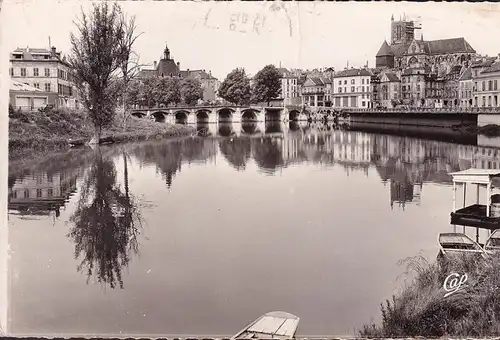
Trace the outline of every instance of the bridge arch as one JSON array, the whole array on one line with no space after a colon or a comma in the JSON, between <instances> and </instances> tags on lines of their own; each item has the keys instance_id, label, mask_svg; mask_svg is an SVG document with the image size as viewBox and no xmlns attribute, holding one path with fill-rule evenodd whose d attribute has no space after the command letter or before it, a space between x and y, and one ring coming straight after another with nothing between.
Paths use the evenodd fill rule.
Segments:
<instances>
[{"instance_id":1,"label":"bridge arch","mask_svg":"<svg viewBox=\"0 0 500 340\"><path fill-rule=\"evenodd\" d=\"M180 111L176 111L174 115L175 115L175 123L178 124L186 124L188 120L189 111L181 110Z\"/></svg>"},{"instance_id":2,"label":"bridge arch","mask_svg":"<svg viewBox=\"0 0 500 340\"><path fill-rule=\"evenodd\" d=\"M289 113L289 120L292 121L298 121L299 119L300 112L297 110L291 110Z\"/></svg>"},{"instance_id":3,"label":"bridge arch","mask_svg":"<svg viewBox=\"0 0 500 340\"><path fill-rule=\"evenodd\" d=\"M231 122L233 113L235 112L234 109L228 108L225 107L218 110L217 111L218 121L221 122Z\"/></svg>"},{"instance_id":4,"label":"bridge arch","mask_svg":"<svg viewBox=\"0 0 500 340\"><path fill-rule=\"evenodd\" d=\"M257 121L257 117L258 111L254 109L244 109L246 110L242 110L241 121L244 122L255 122Z\"/></svg>"},{"instance_id":5,"label":"bridge arch","mask_svg":"<svg viewBox=\"0 0 500 340\"><path fill-rule=\"evenodd\" d=\"M199 110L195 112L196 118L196 122L199 123L208 123L209 121L209 117L210 111L208 110Z\"/></svg>"},{"instance_id":6,"label":"bridge arch","mask_svg":"<svg viewBox=\"0 0 500 340\"><path fill-rule=\"evenodd\" d=\"M156 111L152 113L151 112L151 116L155 118L153 119L157 122L165 122L166 118L166 117L168 113L163 111Z\"/></svg>"}]
</instances>

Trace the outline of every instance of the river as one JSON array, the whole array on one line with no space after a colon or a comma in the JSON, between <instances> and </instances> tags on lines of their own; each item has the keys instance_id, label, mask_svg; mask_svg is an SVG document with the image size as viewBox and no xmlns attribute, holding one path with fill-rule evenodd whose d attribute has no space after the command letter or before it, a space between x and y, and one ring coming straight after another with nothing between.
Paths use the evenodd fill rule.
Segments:
<instances>
[{"instance_id":1,"label":"river","mask_svg":"<svg viewBox=\"0 0 500 340\"><path fill-rule=\"evenodd\" d=\"M380 320L380 304L401 287L404 268L397 262L420 253L432 262L438 253L437 233L451 231L450 216L452 205L451 172L475 166L499 167L498 149L461 143L456 140L432 140L337 129L331 126L284 126L279 124L261 133L254 127L232 135L231 129L222 130L220 138L198 137L101 147L95 150L82 148L51 156L37 166L9 173L9 221L8 238L10 257L8 276L8 333L15 335L176 335L231 336L266 311L283 310L301 317L297 336L352 335L366 323ZM488 232L480 231L481 242ZM475 229L466 232L476 237Z\"/></svg>"}]
</instances>

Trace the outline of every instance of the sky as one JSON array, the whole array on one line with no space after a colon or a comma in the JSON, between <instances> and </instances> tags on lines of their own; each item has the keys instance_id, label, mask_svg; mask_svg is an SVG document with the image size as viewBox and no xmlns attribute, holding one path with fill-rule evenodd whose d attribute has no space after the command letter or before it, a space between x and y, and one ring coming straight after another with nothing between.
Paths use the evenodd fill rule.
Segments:
<instances>
[{"instance_id":1,"label":"sky","mask_svg":"<svg viewBox=\"0 0 500 340\"><path fill-rule=\"evenodd\" d=\"M143 33L136 42L135 49L144 64L151 64L161 58L166 43L175 61L180 63L181 69L205 69L221 80L235 67L244 67L249 74L255 74L259 69L268 64L290 68L310 69L324 67L333 67L339 71L346 66L361 67L368 63L369 67L375 67L375 56L384 39L390 40L390 20L392 14L397 19L401 16L414 17L421 16L424 40L464 37L478 53L492 55L500 54L500 4L456 3L431 3L388 2L372 3L350 2L255 2L147 1L118 1L129 16L135 15L139 33ZM69 53L70 46L69 33L76 30L73 21L80 15L82 8L88 11L92 2L83 0L4 0L1 14L3 48L11 51L18 47L49 47L49 42L64 53Z\"/></svg>"}]
</instances>

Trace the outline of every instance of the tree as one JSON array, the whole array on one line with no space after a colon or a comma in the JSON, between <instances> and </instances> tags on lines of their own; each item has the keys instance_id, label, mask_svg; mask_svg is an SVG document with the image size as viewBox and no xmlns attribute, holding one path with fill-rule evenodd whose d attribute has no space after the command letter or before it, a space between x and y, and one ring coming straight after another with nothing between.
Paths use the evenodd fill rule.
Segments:
<instances>
[{"instance_id":1,"label":"tree","mask_svg":"<svg viewBox=\"0 0 500 340\"><path fill-rule=\"evenodd\" d=\"M181 95L184 102L188 105L195 105L199 99L203 99L203 90L200 81L196 79L190 78L185 78L181 83Z\"/></svg>"},{"instance_id":2,"label":"tree","mask_svg":"<svg viewBox=\"0 0 500 340\"><path fill-rule=\"evenodd\" d=\"M126 93L125 100L127 105L133 105L131 106L140 105L141 100L140 95L141 97L141 84L138 80L134 80L129 82L126 88Z\"/></svg>"},{"instance_id":3,"label":"tree","mask_svg":"<svg viewBox=\"0 0 500 340\"><path fill-rule=\"evenodd\" d=\"M158 99L157 103L167 106L171 104L177 104L181 102L181 97L180 80L175 77L166 77L162 78L159 78L157 89Z\"/></svg>"},{"instance_id":4,"label":"tree","mask_svg":"<svg viewBox=\"0 0 500 340\"><path fill-rule=\"evenodd\" d=\"M159 79L154 77L150 77L152 78L148 78L144 81L144 85L142 89L141 97L143 98L145 105L149 108L156 106L158 106L159 99L160 101L158 87L159 89Z\"/></svg>"},{"instance_id":5,"label":"tree","mask_svg":"<svg viewBox=\"0 0 500 340\"><path fill-rule=\"evenodd\" d=\"M222 83L219 89L218 93L220 97L234 104L238 105L242 104L246 104L250 101L251 95L250 81L246 74L244 69L238 68L228 74L226 78Z\"/></svg>"},{"instance_id":6,"label":"tree","mask_svg":"<svg viewBox=\"0 0 500 340\"><path fill-rule=\"evenodd\" d=\"M121 64L120 68L122 72L123 92L123 96L122 101L123 105L122 112L122 126L125 130L127 119L130 115L128 111L128 106L130 102L127 98L128 93L127 89L130 81L139 73L141 65L139 63L139 56L132 49L135 42L142 33L138 34L135 33L137 28L135 24L135 16L132 16L129 20L123 12L120 12L120 22L119 24L122 28L124 33L122 39L117 42L119 46L119 52L121 59Z\"/></svg>"},{"instance_id":7,"label":"tree","mask_svg":"<svg viewBox=\"0 0 500 340\"><path fill-rule=\"evenodd\" d=\"M277 68L273 65L267 65L255 75L255 84L252 90L252 101L256 102L260 102L262 101L267 102L268 106L269 106L271 100L280 96L281 90L281 75Z\"/></svg>"},{"instance_id":8,"label":"tree","mask_svg":"<svg viewBox=\"0 0 500 340\"><path fill-rule=\"evenodd\" d=\"M98 5L94 4L89 14L82 11L82 18L76 23L77 35L71 33L71 53L68 61L74 70L75 79L84 107L89 111L89 116L95 127L95 133L90 143L99 143L102 129L111 124L113 120L118 100L125 91L125 74L129 74L128 66L131 55L131 47L136 38L134 34L135 26L133 19L127 22L119 5L115 3L111 6L106 2L102 2ZM119 80L121 80L121 86L117 86ZM123 47L128 44L128 48Z\"/></svg>"}]
</instances>

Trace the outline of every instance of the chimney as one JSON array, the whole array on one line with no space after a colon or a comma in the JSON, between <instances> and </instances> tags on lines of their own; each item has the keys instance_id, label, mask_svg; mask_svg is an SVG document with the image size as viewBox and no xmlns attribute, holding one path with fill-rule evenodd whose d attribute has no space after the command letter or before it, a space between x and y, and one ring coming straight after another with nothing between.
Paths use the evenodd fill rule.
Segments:
<instances>
[{"instance_id":1,"label":"chimney","mask_svg":"<svg viewBox=\"0 0 500 340\"><path fill-rule=\"evenodd\" d=\"M177 62L177 67L179 70L180 72L180 62Z\"/></svg>"},{"instance_id":2,"label":"chimney","mask_svg":"<svg viewBox=\"0 0 500 340\"><path fill-rule=\"evenodd\" d=\"M53 45L53 47L51 47L51 51L54 56L56 53L56 49Z\"/></svg>"},{"instance_id":3,"label":"chimney","mask_svg":"<svg viewBox=\"0 0 500 340\"><path fill-rule=\"evenodd\" d=\"M157 61L154 61L154 68L157 69Z\"/></svg>"}]
</instances>

